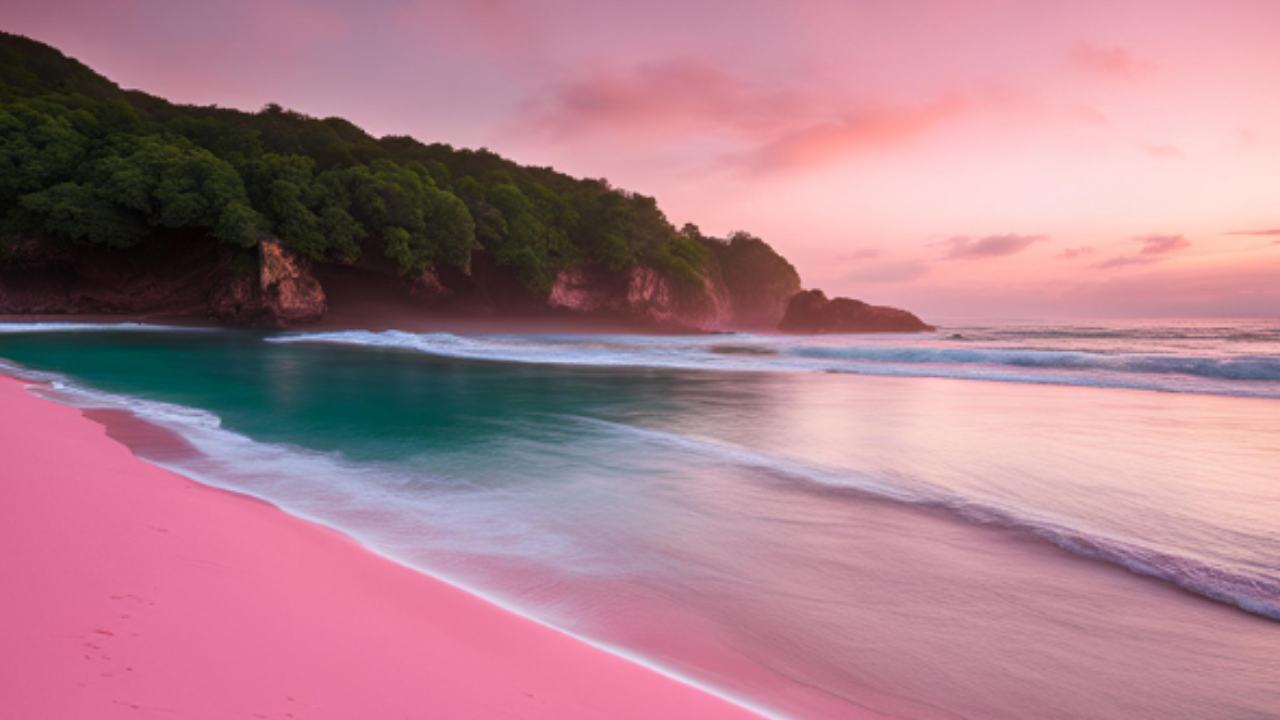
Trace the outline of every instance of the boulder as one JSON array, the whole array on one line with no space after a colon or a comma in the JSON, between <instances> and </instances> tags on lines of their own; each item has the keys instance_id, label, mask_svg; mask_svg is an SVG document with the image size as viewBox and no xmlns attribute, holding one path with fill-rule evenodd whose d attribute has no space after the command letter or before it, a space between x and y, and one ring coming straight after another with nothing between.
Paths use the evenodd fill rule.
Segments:
<instances>
[{"instance_id":1,"label":"boulder","mask_svg":"<svg viewBox=\"0 0 1280 720\"><path fill-rule=\"evenodd\" d=\"M798 292L790 300L778 329L784 332L801 333L921 332L934 329L910 312L896 308L871 305L858 300L840 297L828 299L822 291L817 289Z\"/></svg>"},{"instance_id":2,"label":"boulder","mask_svg":"<svg viewBox=\"0 0 1280 720\"><path fill-rule=\"evenodd\" d=\"M327 309L325 292L312 273L308 262L284 248L278 240L268 239L259 243L259 285L264 309L273 323L281 327L294 324L315 321L323 317Z\"/></svg>"}]
</instances>

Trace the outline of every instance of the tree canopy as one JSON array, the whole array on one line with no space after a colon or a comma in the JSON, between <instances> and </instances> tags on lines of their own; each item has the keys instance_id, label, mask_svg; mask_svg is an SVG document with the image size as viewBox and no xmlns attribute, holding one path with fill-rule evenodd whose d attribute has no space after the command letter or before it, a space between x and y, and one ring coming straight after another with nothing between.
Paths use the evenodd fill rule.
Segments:
<instances>
[{"instance_id":1,"label":"tree canopy","mask_svg":"<svg viewBox=\"0 0 1280 720\"><path fill-rule=\"evenodd\" d=\"M271 104L255 113L215 107L179 105L136 91L127 91L52 48L20 36L0 33L0 237L34 236L128 248L154 237L180 237L179 229L209 236L233 246L248 247L271 235L299 254L318 261L354 262L363 252L379 251L405 275L448 265L467 272L473 251L486 251L499 265L508 267L531 293L546 293L559 270L581 263L619 272L639 263L654 266L684 285L700 285L699 275L736 241L718 241L674 229L652 198L615 189L603 180L573 178L548 168L521 166L484 149L468 150L396 136L374 138L344 119L312 118Z\"/></svg>"}]
</instances>

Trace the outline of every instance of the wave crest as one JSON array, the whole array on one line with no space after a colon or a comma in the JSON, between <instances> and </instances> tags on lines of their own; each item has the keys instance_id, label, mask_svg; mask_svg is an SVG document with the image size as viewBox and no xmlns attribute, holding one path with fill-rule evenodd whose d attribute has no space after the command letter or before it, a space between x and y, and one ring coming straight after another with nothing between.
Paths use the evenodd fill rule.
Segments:
<instances>
[{"instance_id":1,"label":"wave crest","mask_svg":"<svg viewBox=\"0 0 1280 720\"><path fill-rule=\"evenodd\" d=\"M901 341L862 341L857 344L832 344L822 338L742 335L727 343L724 336L690 337L618 336L463 336L447 333L376 332L359 330L277 335L266 339L274 343L319 343L414 351L442 358L581 367L620 367L747 372L834 372L887 376L936 377L1022 383L1056 384L1267 397L1280 397L1280 354L1192 355L1016 348L947 347L934 344L905 344Z\"/></svg>"},{"instance_id":2,"label":"wave crest","mask_svg":"<svg viewBox=\"0 0 1280 720\"><path fill-rule=\"evenodd\" d=\"M728 443L591 418L576 417L566 418L590 427L601 428L636 439L713 457L719 461L766 472L798 482L813 484L825 491L855 492L916 506L937 508L959 519L1026 533L1073 554L1102 561L1139 575L1160 579L1190 592L1274 620L1280 620L1280 578L1224 567L1173 552L1143 546L1139 543L1071 527L1053 519L979 502L931 486L901 478L882 478L841 468L825 467Z\"/></svg>"}]
</instances>

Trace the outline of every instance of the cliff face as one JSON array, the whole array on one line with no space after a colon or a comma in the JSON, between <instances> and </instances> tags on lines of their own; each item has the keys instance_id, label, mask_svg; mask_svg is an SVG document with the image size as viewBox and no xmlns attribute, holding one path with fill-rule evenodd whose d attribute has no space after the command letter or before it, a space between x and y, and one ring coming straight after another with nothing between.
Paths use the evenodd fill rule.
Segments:
<instances>
[{"instance_id":1,"label":"cliff face","mask_svg":"<svg viewBox=\"0 0 1280 720\"><path fill-rule=\"evenodd\" d=\"M727 289L710 274L699 274L700 288L679 288L656 270L646 267L634 267L619 276L581 268L561 271L557 276L546 302L549 308L620 318L643 324L671 328L708 330L723 328L730 320L732 311Z\"/></svg>"},{"instance_id":2,"label":"cliff face","mask_svg":"<svg viewBox=\"0 0 1280 720\"><path fill-rule=\"evenodd\" d=\"M757 327L774 316L779 295L792 286L791 272L739 273L732 284L720 275L724 265L713 265L680 284L652 267L638 266L616 273L581 266L559 272L546 298L535 297L520 289L514 279L493 268L464 278L442 277L429 270L407 280L383 268L324 265L316 268L272 239L261 241L256 253L235 250L214 241L175 236L127 250L42 241L10 243L0 264L0 314L121 314L212 319L234 325L288 327L319 321L329 313L331 299L315 273L334 285L335 302L348 306L380 296L383 307L398 312L448 311L529 317L556 311L621 321L652 329L713 331L734 327ZM792 293L777 329L787 332L808 333L855 332L911 332L932 329L910 312L845 298L828 299L820 290ZM341 274L359 271L364 281L343 283Z\"/></svg>"},{"instance_id":3,"label":"cliff face","mask_svg":"<svg viewBox=\"0 0 1280 720\"><path fill-rule=\"evenodd\" d=\"M809 290L798 293L791 298L778 329L785 332L806 333L908 332L928 331L934 329L908 311L890 307L874 306L858 300L843 298L828 299L821 290Z\"/></svg>"},{"instance_id":4,"label":"cliff face","mask_svg":"<svg viewBox=\"0 0 1280 720\"><path fill-rule=\"evenodd\" d=\"M277 240L263 240L259 246L259 262L258 291L264 314L277 325L284 326L318 320L323 317L327 309L325 292L310 270L309 263L284 249Z\"/></svg>"},{"instance_id":5,"label":"cliff face","mask_svg":"<svg viewBox=\"0 0 1280 720\"><path fill-rule=\"evenodd\" d=\"M234 324L288 326L320 320L352 325L440 312L522 318L573 312L670 330L775 329L801 284L796 269L763 240L741 231L722 239L705 235L692 223L676 229L651 197L614 188L605 181L574 178L549 168L523 166L495 154L396 137L374 138L346 120L312 118L271 104L258 113L177 104L118 86L49 46L0 31L0 117L0 232L0 314L120 314L209 319ZM910 324L896 312L838 298L788 320L786 326L854 330L897 329Z\"/></svg>"},{"instance_id":6,"label":"cliff face","mask_svg":"<svg viewBox=\"0 0 1280 720\"><path fill-rule=\"evenodd\" d=\"M791 297L801 290L800 278L794 267L762 240L743 232L734 234L727 242L713 241L711 246L728 294L732 310L731 324L734 328L771 330L777 327Z\"/></svg>"},{"instance_id":7,"label":"cliff face","mask_svg":"<svg viewBox=\"0 0 1280 720\"><path fill-rule=\"evenodd\" d=\"M58 242L23 240L10 244L7 255L0 265L0 313L23 314L164 313L178 315L206 314L210 295L231 267L231 252L214 242L173 242L173 238L166 238L128 251Z\"/></svg>"},{"instance_id":8,"label":"cliff face","mask_svg":"<svg viewBox=\"0 0 1280 720\"><path fill-rule=\"evenodd\" d=\"M125 251L42 241L23 241L10 246L8 255L0 265L0 314L148 314L175 317L206 317L235 324L284 326L318 320L326 311L325 293L311 273L309 265L270 239L260 243L257 261L217 243L186 238L169 238Z\"/></svg>"}]
</instances>

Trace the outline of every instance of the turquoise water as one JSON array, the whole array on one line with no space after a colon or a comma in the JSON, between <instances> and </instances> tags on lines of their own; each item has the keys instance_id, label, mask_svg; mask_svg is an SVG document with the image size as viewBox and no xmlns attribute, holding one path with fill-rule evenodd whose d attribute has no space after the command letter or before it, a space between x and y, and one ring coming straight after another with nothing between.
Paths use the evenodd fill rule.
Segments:
<instances>
[{"instance_id":1,"label":"turquoise water","mask_svg":"<svg viewBox=\"0 0 1280 720\"><path fill-rule=\"evenodd\" d=\"M1093 326L958 328L920 337L839 338L454 335L401 333L275 334L215 330L6 328L0 332L0 357L55 379L65 402L126 409L179 433L201 452L195 457L156 459L199 480L251 493L347 532L375 550L470 587L518 610L783 714L834 717L869 709L891 717L1075 718L1265 718L1280 703L1280 328L1259 323L1153 327Z\"/></svg>"}]
</instances>

